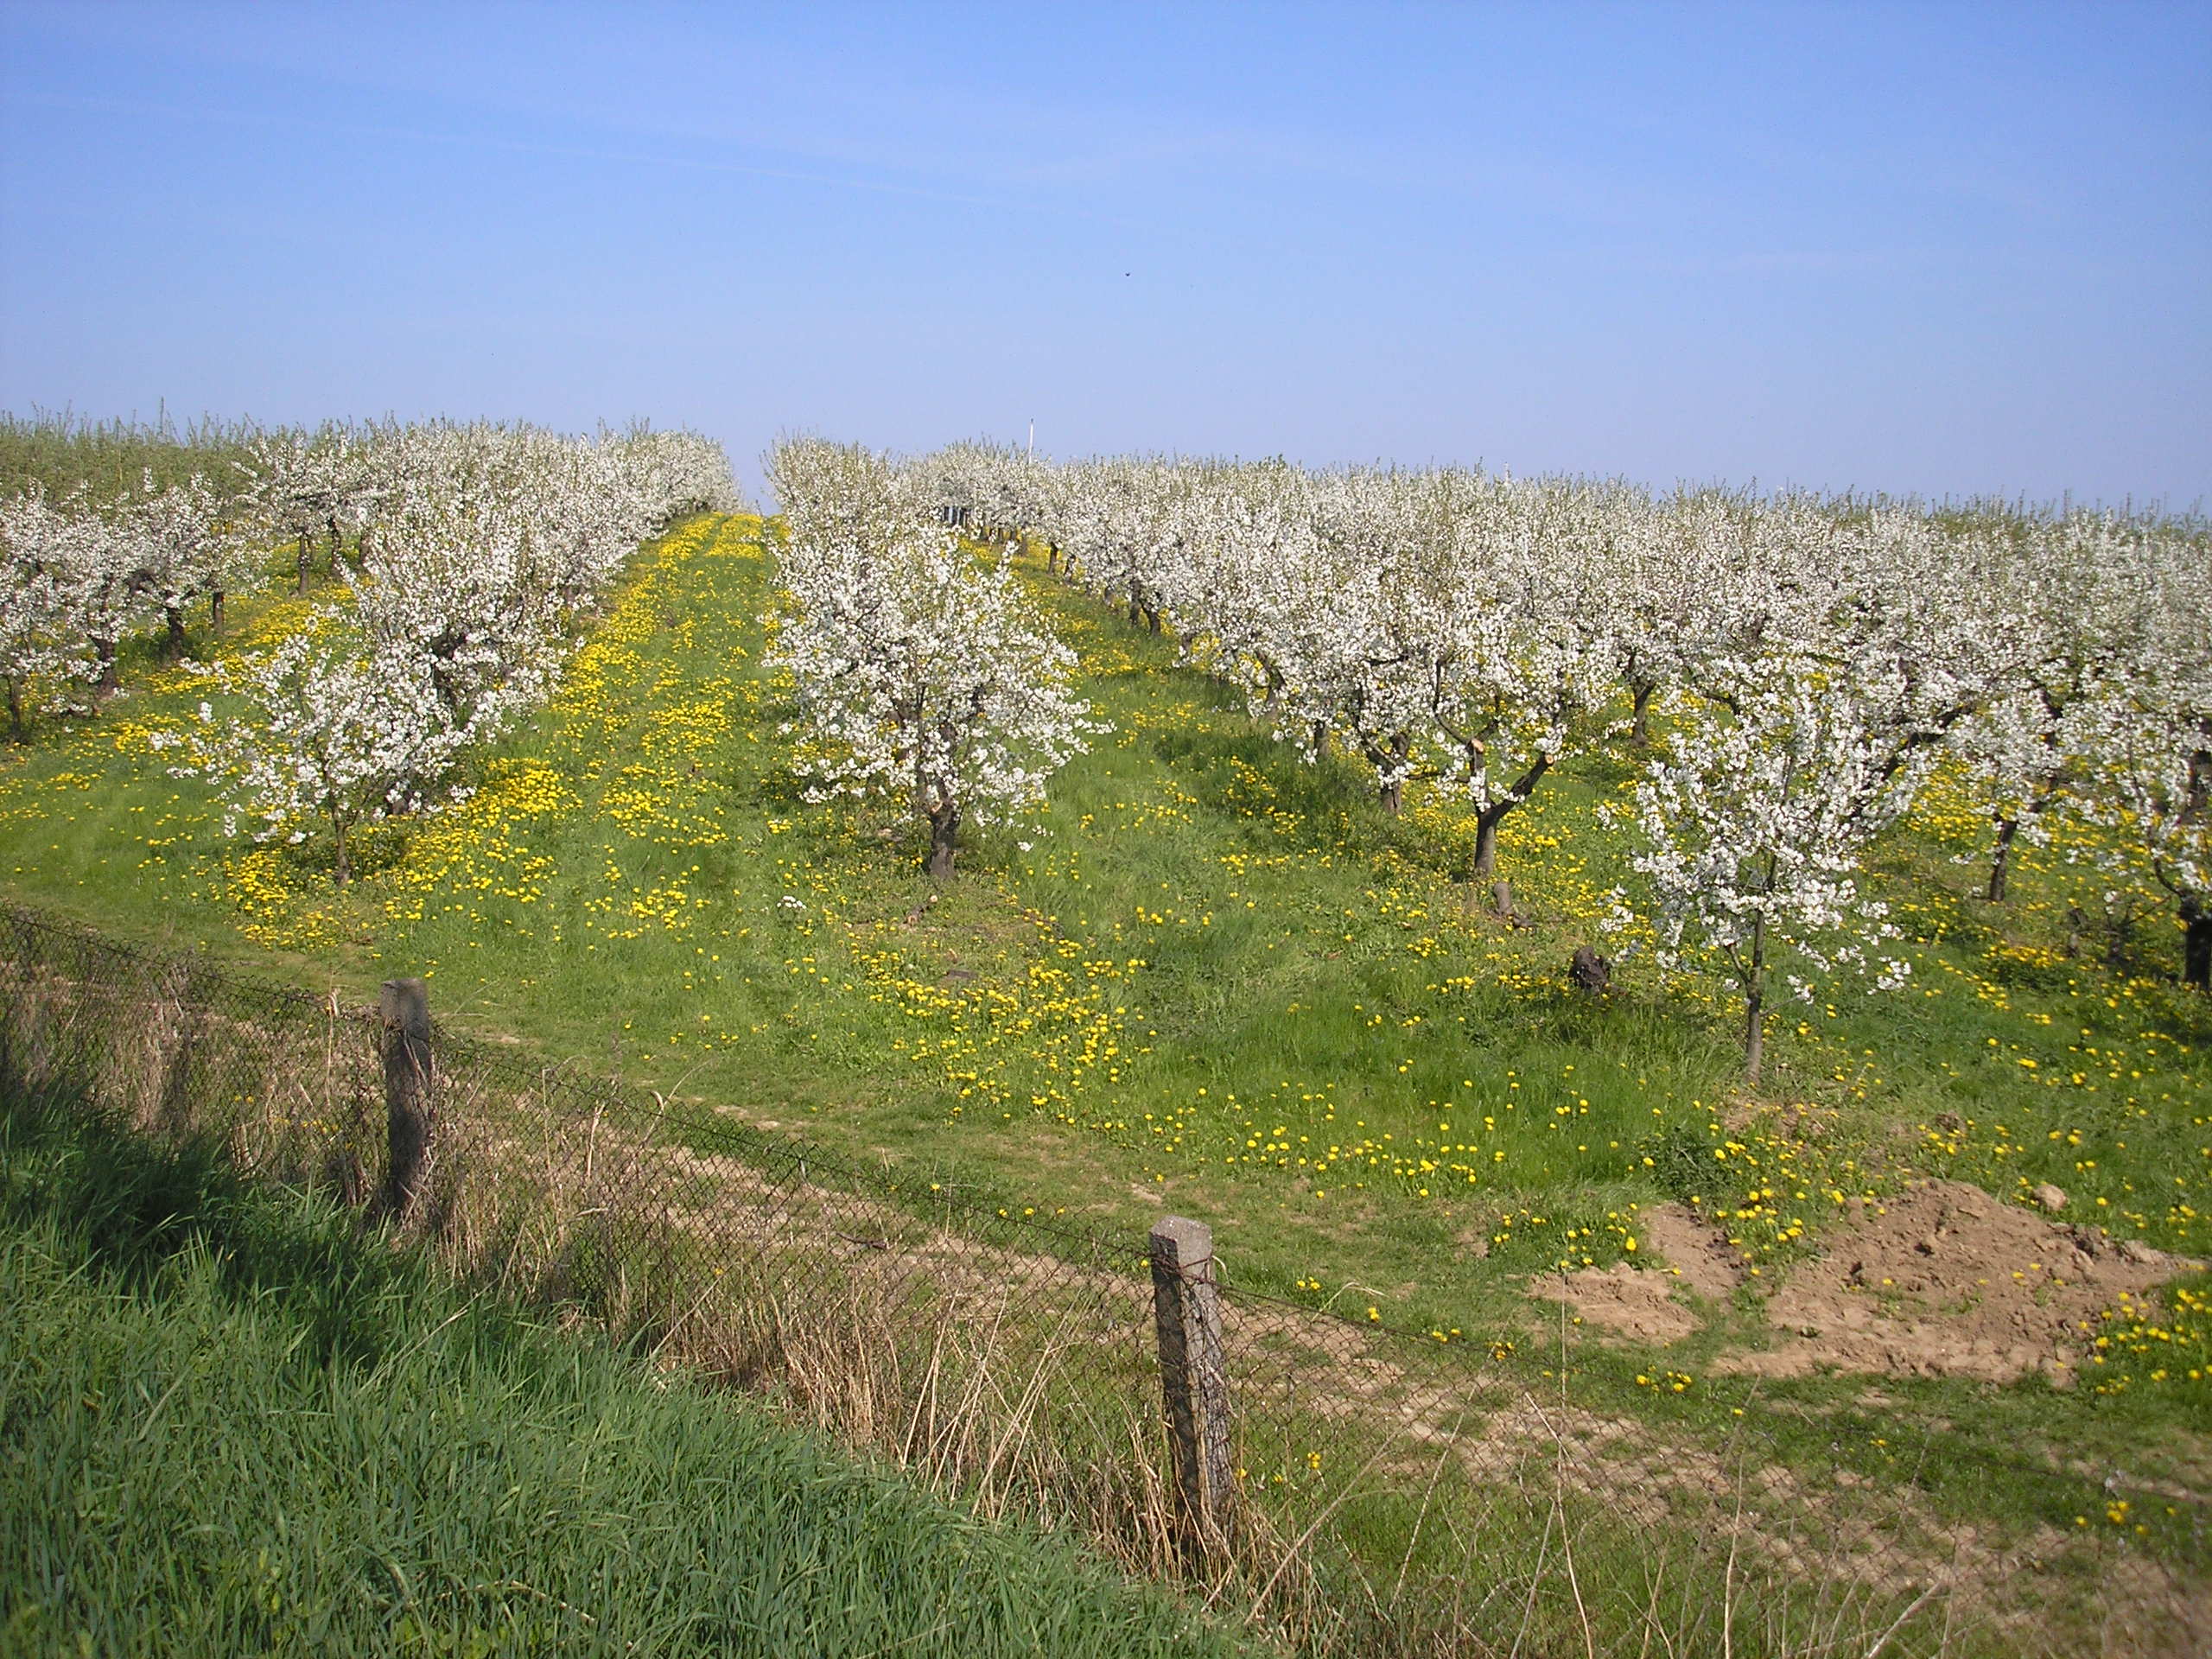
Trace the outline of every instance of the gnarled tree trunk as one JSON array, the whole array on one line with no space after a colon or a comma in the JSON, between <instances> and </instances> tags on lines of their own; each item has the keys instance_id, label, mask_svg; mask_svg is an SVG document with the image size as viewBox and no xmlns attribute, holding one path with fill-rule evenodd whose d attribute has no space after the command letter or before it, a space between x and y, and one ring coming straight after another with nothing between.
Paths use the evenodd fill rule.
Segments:
<instances>
[{"instance_id":1,"label":"gnarled tree trunk","mask_svg":"<svg viewBox=\"0 0 2212 1659\"><path fill-rule=\"evenodd\" d=\"M1498 827L1515 803L1508 801L1478 812L1475 855L1466 893L1466 908L1471 913L1479 908L1478 894L1486 884L1495 915L1510 919L1516 915L1509 880L1497 874L1497 838Z\"/></svg>"},{"instance_id":2,"label":"gnarled tree trunk","mask_svg":"<svg viewBox=\"0 0 2212 1659\"><path fill-rule=\"evenodd\" d=\"M1738 963L1745 1007L1745 1080L1748 1086L1756 1088L1760 1081L1764 1052L1764 911L1752 913L1748 963ZM1777 855L1768 854L1763 891L1770 894L1775 888L1778 866Z\"/></svg>"},{"instance_id":3,"label":"gnarled tree trunk","mask_svg":"<svg viewBox=\"0 0 2212 1659\"><path fill-rule=\"evenodd\" d=\"M1632 719L1631 742L1639 750L1648 749L1650 745L1649 718L1649 703L1657 688L1656 682L1636 678L1630 681L1632 702Z\"/></svg>"},{"instance_id":4,"label":"gnarled tree trunk","mask_svg":"<svg viewBox=\"0 0 2212 1659\"><path fill-rule=\"evenodd\" d=\"M1990 903L2002 902L2006 895L2010 852L2020 826L2018 817L2003 817L1998 819L1998 832L1986 897Z\"/></svg>"},{"instance_id":5,"label":"gnarled tree trunk","mask_svg":"<svg viewBox=\"0 0 2212 1659\"><path fill-rule=\"evenodd\" d=\"M925 868L926 874L934 880L948 880L953 875L957 849L957 832L962 811L957 801L950 801L933 809L927 815L931 830L930 849Z\"/></svg>"},{"instance_id":6,"label":"gnarled tree trunk","mask_svg":"<svg viewBox=\"0 0 2212 1659\"><path fill-rule=\"evenodd\" d=\"M1509 880L1497 874L1497 833L1505 817L1526 802L1553 762L1541 754L1505 794L1478 812L1475 855L1466 896L1466 908L1472 912L1478 906L1477 893L1482 884L1488 883L1495 914L1510 920L1516 918Z\"/></svg>"},{"instance_id":7,"label":"gnarled tree trunk","mask_svg":"<svg viewBox=\"0 0 2212 1659\"><path fill-rule=\"evenodd\" d=\"M1764 1037L1764 984L1755 980L1745 990L1745 1078L1747 1084L1755 1087L1759 1084L1763 1061Z\"/></svg>"},{"instance_id":8,"label":"gnarled tree trunk","mask_svg":"<svg viewBox=\"0 0 2212 1659\"><path fill-rule=\"evenodd\" d=\"M1401 734L1384 746L1368 746L1366 758L1381 771L1387 771L1388 775L1378 781L1378 799L1384 810L1392 817L1399 816L1402 810L1405 779L1402 770L1411 747L1411 737Z\"/></svg>"}]
</instances>

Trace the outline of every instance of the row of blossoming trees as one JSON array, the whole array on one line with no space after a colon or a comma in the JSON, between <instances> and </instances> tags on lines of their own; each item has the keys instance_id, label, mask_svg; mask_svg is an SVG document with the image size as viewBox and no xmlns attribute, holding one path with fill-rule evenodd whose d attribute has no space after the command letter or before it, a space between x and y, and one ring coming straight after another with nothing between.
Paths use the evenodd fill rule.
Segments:
<instances>
[{"instance_id":1,"label":"row of blossoming trees","mask_svg":"<svg viewBox=\"0 0 2212 1659\"><path fill-rule=\"evenodd\" d=\"M871 546L928 546L947 572L959 569L938 522L1041 541L1052 570L1126 610L1129 623L1177 635L1185 658L1241 689L1254 715L1312 758L1336 747L1361 760L1391 811L1416 777L1462 798L1473 817L1469 899L1514 914L1497 832L1564 761L1605 745L1625 747L1643 766L1628 809L1644 888L1623 899L1616 925L1647 923L1668 963L1717 964L1743 995L1747 1069L1756 1079L1770 977L1853 966L1894 985L1909 966L1881 948L1898 934L1862 887L1865 857L1948 756L1976 780L1993 823L1988 897L2001 901L2014 843L2044 840L2067 814L2104 826L2103 855L2135 861L2172 894L2184 932L2184 977L2212 982L2212 539L2202 523L2101 512L2054 514L1701 489L1660 496L1622 483L1518 479L1459 469L1309 471L1285 464L1120 459L1058 465L983 446L959 446L899 467L851 450L804 486L777 480L794 512L793 588L804 614L869 604L880 582L841 513L871 516ZM1080 744L1061 664L1033 646L1033 678L1012 658L994 671L992 695L1024 711L1027 749L1049 760ZM938 720L878 717L877 776L920 764L922 733L989 728L955 698ZM823 670L799 677L809 706L838 705L836 683L883 657L883 629L823 646ZM937 588L1005 579L947 574ZM849 729L837 729L830 750L857 753Z\"/></svg>"},{"instance_id":2,"label":"row of blossoming trees","mask_svg":"<svg viewBox=\"0 0 2212 1659\"><path fill-rule=\"evenodd\" d=\"M181 772L210 775L226 790L227 830L299 843L319 828L330 836L336 880L348 880L353 833L364 822L434 805L450 793L457 760L546 695L582 615L639 543L684 513L738 502L720 447L689 434L639 431L581 440L528 428L434 423L273 435L255 442L236 480L153 483L110 497L79 490L58 499L35 486L0 503L0 658L13 733L21 737L29 709L88 714L116 683L119 647L135 634L156 626L175 654L187 648L187 609L204 601L211 628L220 632L225 594L263 578L273 547L293 543L298 591L306 593L314 556L326 558L333 585L272 646L207 668L213 691L193 729L162 734Z\"/></svg>"}]
</instances>

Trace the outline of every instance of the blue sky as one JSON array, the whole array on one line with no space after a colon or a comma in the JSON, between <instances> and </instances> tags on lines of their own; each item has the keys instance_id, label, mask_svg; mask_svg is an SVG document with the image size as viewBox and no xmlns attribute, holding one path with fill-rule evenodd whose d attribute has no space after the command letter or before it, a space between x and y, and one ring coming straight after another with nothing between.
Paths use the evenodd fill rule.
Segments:
<instances>
[{"instance_id":1,"label":"blue sky","mask_svg":"<svg viewBox=\"0 0 2212 1659\"><path fill-rule=\"evenodd\" d=\"M721 437L747 476L777 432L803 429L911 451L963 436L1036 437L1052 454L1146 449L1341 460L1475 461L1510 468L1946 493L2212 500L2212 5L1300 6L157 6L0 3L0 406L126 414L495 416L572 427L642 415Z\"/></svg>"}]
</instances>

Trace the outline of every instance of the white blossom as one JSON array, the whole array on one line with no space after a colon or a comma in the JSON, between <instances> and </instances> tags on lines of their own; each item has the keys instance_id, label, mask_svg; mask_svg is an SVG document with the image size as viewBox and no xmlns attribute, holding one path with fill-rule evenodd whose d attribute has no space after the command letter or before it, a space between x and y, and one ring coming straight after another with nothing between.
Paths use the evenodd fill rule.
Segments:
<instances>
[{"instance_id":1,"label":"white blossom","mask_svg":"<svg viewBox=\"0 0 2212 1659\"><path fill-rule=\"evenodd\" d=\"M720 449L690 435L636 431L581 441L531 429L434 424L273 440L257 454L259 498L270 526L298 528L319 513L331 539L338 590L312 611L307 625L266 655L213 671L240 706L222 715L205 704L178 770L214 776L227 791L226 831L251 823L257 838L298 844L317 822L332 835L337 880L349 878L352 836L360 824L397 813L432 810L466 791L453 769L469 748L493 739L551 691L579 624L641 542L691 511L741 505ZM354 527L354 557L341 561L335 552L343 524Z\"/></svg>"},{"instance_id":2,"label":"white blossom","mask_svg":"<svg viewBox=\"0 0 2212 1659\"><path fill-rule=\"evenodd\" d=\"M1075 655L1046 630L1021 601L1009 560L982 561L951 531L929 523L925 496L877 456L812 441L780 445L769 464L791 529L779 570L794 607L778 626L774 660L791 672L808 741L803 760L811 798L885 796L904 800L930 827L929 874L950 875L963 823L987 823L1021 813L1041 802L1048 778L1103 728L1067 690Z\"/></svg>"},{"instance_id":3,"label":"white blossom","mask_svg":"<svg viewBox=\"0 0 2212 1659\"><path fill-rule=\"evenodd\" d=\"M94 678L98 670L92 647L79 620L73 575L84 556L73 544L87 534L86 528L49 505L42 490L36 487L0 504L0 677L5 680L10 736L20 741L27 738L26 711L35 703L60 698L69 683Z\"/></svg>"},{"instance_id":4,"label":"white blossom","mask_svg":"<svg viewBox=\"0 0 2212 1659\"><path fill-rule=\"evenodd\" d=\"M378 657L331 614L289 636L264 657L213 668L213 676L243 707L220 718L208 702L200 703L199 731L180 741L187 758L172 770L181 775L213 774L227 788L224 830L235 836L245 823L255 840L300 843L317 820L332 832L334 880L342 887L351 878L353 836L359 826L418 805L422 780L441 777L466 743L467 734L442 719L422 658L399 654Z\"/></svg>"}]
</instances>

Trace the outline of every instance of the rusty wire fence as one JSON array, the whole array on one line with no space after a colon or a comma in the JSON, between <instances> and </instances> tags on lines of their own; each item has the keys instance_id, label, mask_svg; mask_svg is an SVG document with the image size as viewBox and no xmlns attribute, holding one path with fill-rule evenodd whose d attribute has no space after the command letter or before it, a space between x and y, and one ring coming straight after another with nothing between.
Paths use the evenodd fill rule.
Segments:
<instances>
[{"instance_id":1,"label":"rusty wire fence","mask_svg":"<svg viewBox=\"0 0 2212 1659\"><path fill-rule=\"evenodd\" d=\"M706 1106L690 1110L424 1025L402 1003L375 1011L112 942L22 909L0 909L0 1080L12 1098L81 1103L156 1137L217 1139L240 1173L324 1193L470 1281L731 1385L989 1514L1078 1535L1135 1571L1173 1578L1287 1647L1339 1654L2187 1652L2200 1636L2190 1564L2034 1516L2073 1503L2081 1477L2034 1459L1983 1471L1935 1449L1891 1480L1808 1468L1754 1419L1722 1445L1587 1408L1481 1348L1337 1318L1224 1283L1202 1228L1101 1238L1001 1213L744 1126Z\"/></svg>"}]
</instances>

